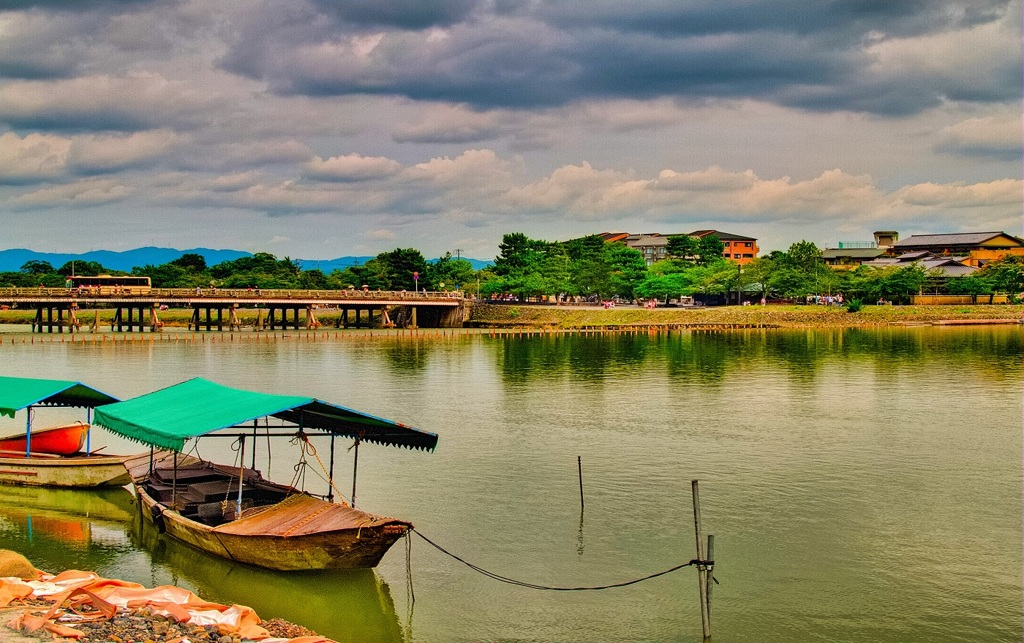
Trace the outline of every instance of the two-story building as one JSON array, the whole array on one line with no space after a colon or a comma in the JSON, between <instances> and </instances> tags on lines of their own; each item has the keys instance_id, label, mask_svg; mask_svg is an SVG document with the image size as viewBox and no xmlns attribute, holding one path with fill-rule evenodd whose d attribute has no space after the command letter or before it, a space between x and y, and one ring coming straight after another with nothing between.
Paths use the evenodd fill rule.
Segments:
<instances>
[{"instance_id":1,"label":"two-story building","mask_svg":"<svg viewBox=\"0 0 1024 643\"><path fill-rule=\"evenodd\" d=\"M724 245L723 257L741 265L749 263L755 259L759 250L756 239L740 235L714 230L699 230L689 233L689 236L700 238L706 236L715 235Z\"/></svg>"},{"instance_id":2,"label":"two-story building","mask_svg":"<svg viewBox=\"0 0 1024 643\"><path fill-rule=\"evenodd\" d=\"M724 246L723 257L735 263L746 264L756 258L759 251L756 239L740 235L713 230L700 230L689 233L679 233L665 234L655 232L651 233L635 234L620 232L610 232L599 235L607 242L620 242L636 250L642 254L648 266L665 259L672 258L667 249L669 238L675 236L687 236L699 238L711 235L717 236Z\"/></svg>"}]
</instances>

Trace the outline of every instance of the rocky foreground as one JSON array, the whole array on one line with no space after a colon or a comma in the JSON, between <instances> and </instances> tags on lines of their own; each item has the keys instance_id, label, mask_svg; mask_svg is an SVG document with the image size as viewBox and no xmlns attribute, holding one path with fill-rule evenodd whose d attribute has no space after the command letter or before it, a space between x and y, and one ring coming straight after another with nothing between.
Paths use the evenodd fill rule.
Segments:
<instances>
[{"instance_id":1,"label":"rocky foreground","mask_svg":"<svg viewBox=\"0 0 1024 643\"><path fill-rule=\"evenodd\" d=\"M54 575L41 572L16 551L0 550L0 641L15 643L61 640L89 643L242 643L248 641L267 643L331 643L327 639L304 627L279 619L261 620L251 608L238 605L222 605L205 601L191 592L175 586L147 588L135 583L100 577L94 573L71 570Z\"/></svg>"}]
</instances>

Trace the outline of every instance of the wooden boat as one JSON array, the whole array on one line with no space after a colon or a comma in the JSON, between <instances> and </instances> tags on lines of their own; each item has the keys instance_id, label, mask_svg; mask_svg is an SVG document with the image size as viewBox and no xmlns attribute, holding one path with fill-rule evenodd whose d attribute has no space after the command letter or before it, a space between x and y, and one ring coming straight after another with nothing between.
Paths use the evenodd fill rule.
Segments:
<instances>
[{"instance_id":1,"label":"wooden boat","mask_svg":"<svg viewBox=\"0 0 1024 643\"><path fill-rule=\"evenodd\" d=\"M32 452L67 456L78 454L83 448L91 425L81 422L71 424L32 430L31 445ZM7 455L11 453L25 453L27 440L24 432L0 438L0 455Z\"/></svg>"},{"instance_id":2,"label":"wooden boat","mask_svg":"<svg viewBox=\"0 0 1024 643\"><path fill-rule=\"evenodd\" d=\"M27 458L24 453L17 455L4 454L0 459L0 484L78 488L121 487L132 482L124 463L127 456L84 454L65 456L34 452Z\"/></svg>"},{"instance_id":3,"label":"wooden boat","mask_svg":"<svg viewBox=\"0 0 1024 643\"><path fill-rule=\"evenodd\" d=\"M149 394L97 409L95 423L131 439L151 445L151 453L126 461L144 516L169 535L202 550L235 561L277 570L345 569L375 567L391 545L413 527L409 522L368 513L355 508L355 472L350 502L335 502L333 478L334 440L338 436L354 438L354 462L358 463L358 445L364 441L431 451L436 446L437 435L308 397L271 395L226 387L199 377ZM265 479L256 469L215 464L180 454L187 441L214 433L236 438L239 448L239 462L245 462L246 439L281 437L305 439L318 433L331 438L330 470L323 468L330 485L327 495L321 498ZM268 419L265 428L255 424L260 417ZM281 421L271 428L269 418Z\"/></svg>"},{"instance_id":4,"label":"wooden boat","mask_svg":"<svg viewBox=\"0 0 1024 643\"><path fill-rule=\"evenodd\" d=\"M94 488L124 486L131 481L124 464L126 456L102 455L88 452L90 423L83 423L39 431L31 428L34 409L45 407L84 407L90 410L119 400L79 382L28 378L0 377L0 416L5 415L13 418L18 411L26 411L25 431L16 436L5 438L0 453L0 484L39 486Z\"/></svg>"},{"instance_id":5,"label":"wooden boat","mask_svg":"<svg viewBox=\"0 0 1024 643\"><path fill-rule=\"evenodd\" d=\"M239 469L190 458L179 462L176 468L164 460L150 472L146 455L128 463L129 469L136 472L135 487L144 516L169 535L206 552L234 561L282 571L323 569L369 568L376 566L390 547L413 526L408 522L367 513L346 504L332 503L290 487L265 480L257 470L245 469L239 494Z\"/></svg>"}]
</instances>

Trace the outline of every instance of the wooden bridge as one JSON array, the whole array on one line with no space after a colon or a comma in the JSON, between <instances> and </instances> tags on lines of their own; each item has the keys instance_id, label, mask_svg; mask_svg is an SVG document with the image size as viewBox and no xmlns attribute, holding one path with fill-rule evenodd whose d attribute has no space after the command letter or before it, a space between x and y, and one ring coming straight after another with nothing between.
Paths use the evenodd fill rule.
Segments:
<instances>
[{"instance_id":1,"label":"wooden bridge","mask_svg":"<svg viewBox=\"0 0 1024 643\"><path fill-rule=\"evenodd\" d=\"M163 325L159 317L162 310L171 309L191 309L190 330L241 330L238 309L249 309L256 314L255 330L316 328L322 325L316 316L337 313L336 327L456 327L462 325L469 302L462 292L341 290L289 290L204 288L190 289L124 289L118 293L102 294L83 289L49 288L0 288L0 306L36 310L31 329L35 333L72 332L80 331L85 320L93 333L100 327L100 310L115 310L110 331L127 332L159 331Z\"/></svg>"}]
</instances>

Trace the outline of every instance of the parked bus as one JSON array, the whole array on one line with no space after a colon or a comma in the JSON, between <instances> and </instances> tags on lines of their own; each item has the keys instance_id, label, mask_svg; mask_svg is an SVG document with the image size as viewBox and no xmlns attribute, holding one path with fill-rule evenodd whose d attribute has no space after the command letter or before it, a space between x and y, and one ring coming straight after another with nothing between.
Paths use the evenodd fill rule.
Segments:
<instances>
[{"instance_id":1,"label":"parked bus","mask_svg":"<svg viewBox=\"0 0 1024 643\"><path fill-rule=\"evenodd\" d=\"M131 295L149 294L151 290L151 281L149 276L113 276L109 275L81 276L69 276L66 283L68 288L91 294L110 295L116 295L120 294Z\"/></svg>"}]
</instances>

